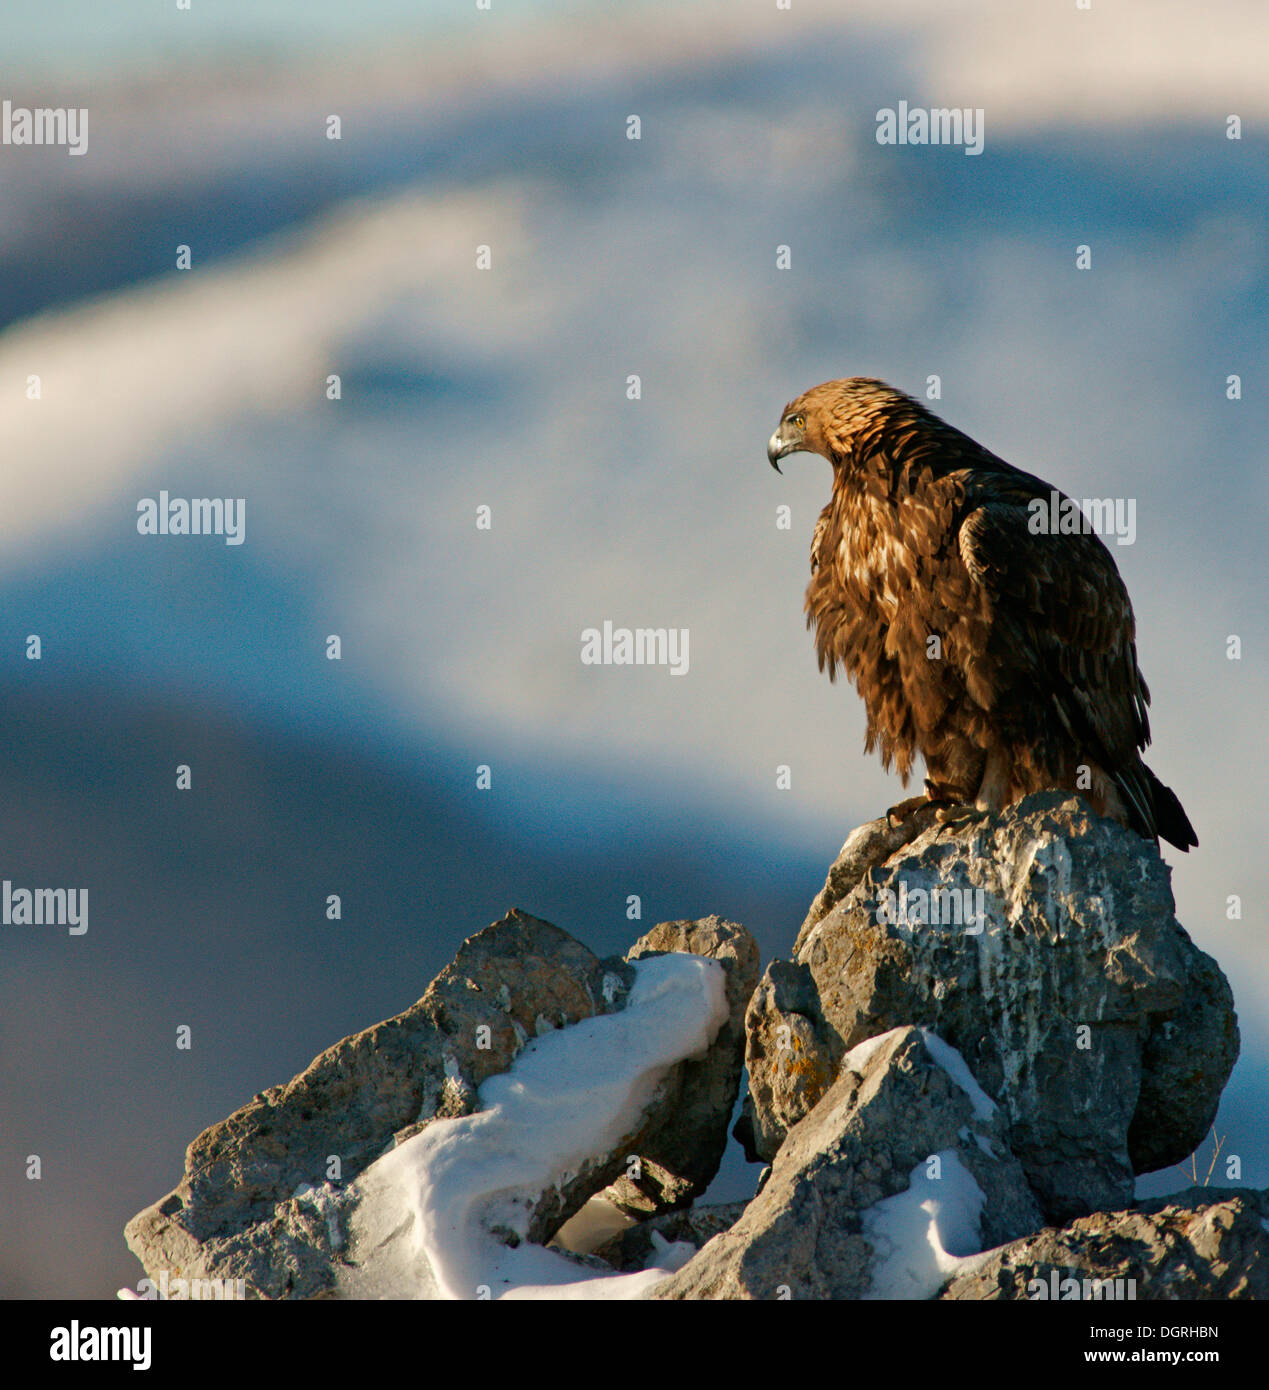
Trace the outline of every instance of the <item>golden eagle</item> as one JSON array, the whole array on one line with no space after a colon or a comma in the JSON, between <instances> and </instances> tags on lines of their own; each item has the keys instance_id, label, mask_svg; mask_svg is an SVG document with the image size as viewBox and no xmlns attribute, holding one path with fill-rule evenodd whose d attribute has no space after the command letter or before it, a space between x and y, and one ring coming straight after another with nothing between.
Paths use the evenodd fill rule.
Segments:
<instances>
[{"instance_id":1,"label":"golden eagle","mask_svg":"<svg viewBox=\"0 0 1269 1390\"><path fill-rule=\"evenodd\" d=\"M805 608L821 670L843 668L866 703L868 753L879 745L884 767L896 765L905 786L918 752L926 766L926 794L891 809L902 817L928 804L996 811L1031 792L1048 788L1078 789L1097 810L1151 839L1161 836L1184 851L1199 841L1178 799L1145 765L1138 752L1149 743L1148 690L1137 664L1134 611L1111 554L1073 502L1041 479L1012 467L908 396L873 378L852 378L820 384L789 403L767 448L770 464L798 451L821 454L833 465L833 492L815 527Z\"/></svg>"}]
</instances>

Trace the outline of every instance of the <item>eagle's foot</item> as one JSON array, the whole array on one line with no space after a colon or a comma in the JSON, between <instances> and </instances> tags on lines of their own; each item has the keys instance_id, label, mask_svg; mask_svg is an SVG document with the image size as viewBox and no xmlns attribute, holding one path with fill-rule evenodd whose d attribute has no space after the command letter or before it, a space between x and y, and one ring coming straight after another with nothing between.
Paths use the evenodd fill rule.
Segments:
<instances>
[{"instance_id":1,"label":"eagle's foot","mask_svg":"<svg viewBox=\"0 0 1269 1390\"><path fill-rule=\"evenodd\" d=\"M917 834L937 823L945 812L961 809L959 803L927 796L906 799L887 811L887 826L893 829L903 825L915 824Z\"/></svg>"},{"instance_id":2,"label":"eagle's foot","mask_svg":"<svg viewBox=\"0 0 1269 1390\"><path fill-rule=\"evenodd\" d=\"M893 828L911 819L915 814L924 809L941 804L931 800L928 796L923 795L907 799L889 808L886 813L887 827Z\"/></svg>"},{"instance_id":3,"label":"eagle's foot","mask_svg":"<svg viewBox=\"0 0 1269 1390\"><path fill-rule=\"evenodd\" d=\"M907 799L888 809L886 815L888 827L893 828L912 819L922 812L932 812L935 820L941 819L943 812L961 809L966 799L962 791L950 783L935 781L926 777L924 795Z\"/></svg>"},{"instance_id":4,"label":"eagle's foot","mask_svg":"<svg viewBox=\"0 0 1269 1390\"><path fill-rule=\"evenodd\" d=\"M935 813L935 818L940 825L962 829L970 825L981 823L990 818L992 813L971 803L941 805Z\"/></svg>"}]
</instances>

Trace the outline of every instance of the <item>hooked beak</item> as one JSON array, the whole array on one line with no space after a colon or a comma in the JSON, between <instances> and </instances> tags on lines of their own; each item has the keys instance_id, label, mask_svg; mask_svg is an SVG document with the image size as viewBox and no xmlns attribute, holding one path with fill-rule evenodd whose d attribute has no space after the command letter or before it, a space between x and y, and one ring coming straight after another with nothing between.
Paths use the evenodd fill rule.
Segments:
<instances>
[{"instance_id":1,"label":"hooked beak","mask_svg":"<svg viewBox=\"0 0 1269 1390\"><path fill-rule=\"evenodd\" d=\"M802 441L800 436L789 438L784 435L784 425L771 436L768 443L767 452L769 463L779 474L781 470L778 461L789 454L798 451L802 446Z\"/></svg>"}]
</instances>

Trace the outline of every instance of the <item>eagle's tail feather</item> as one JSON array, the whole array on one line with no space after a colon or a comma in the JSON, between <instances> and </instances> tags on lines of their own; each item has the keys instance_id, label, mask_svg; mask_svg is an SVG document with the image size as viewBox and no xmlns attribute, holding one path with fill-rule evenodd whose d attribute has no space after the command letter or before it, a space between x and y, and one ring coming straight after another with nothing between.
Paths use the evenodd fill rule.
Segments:
<instances>
[{"instance_id":1,"label":"eagle's tail feather","mask_svg":"<svg viewBox=\"0 0 1269 1390\"><path fill-rule=\"evenodd\" d=\"M1172 790L1160 781L1150 769L1143 764L1154 806L1154 818L1157 834L1181 850L1186 851L1191 847L1197 847L1199 842L1195 831L1178 798Z\"/></svg>"},{"instance_id":2,"label":"eagle's tail feather","mask_svg":"<svg viewBox=\"0 0 1269 1390\"><path fill-rule=\"evenodd\" d=\"M1111 774L1110 779L1119 793L1131 827L1139 834L1146 838L1155 839L1158 834L1154 802L1148 780L1149 776L1148 770L1139 760L1134 766L1117 768Z\"/></svg>"},{"instance_id":3,"label":"eagle's tail feather","mask_svg":"<svg viewBox=\"0 0 1269 1390\"><path fill-rule=\"evenodd\" d=\"M1138 761L1135 767L1119 770L1113 778L1124 799L1134 828L1144 836L1151 838L1161 837L1183 851L1198 845L1197 836L1177 796L1142 762Z\"/></svg>"}]
</instances>

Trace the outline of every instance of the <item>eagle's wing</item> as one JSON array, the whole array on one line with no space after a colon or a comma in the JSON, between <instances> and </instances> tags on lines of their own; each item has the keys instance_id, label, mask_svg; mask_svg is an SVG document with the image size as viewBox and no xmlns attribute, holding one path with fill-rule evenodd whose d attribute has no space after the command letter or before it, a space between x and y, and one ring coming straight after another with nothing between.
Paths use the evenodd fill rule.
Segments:
<instances>
[{"instance_id":1,"label":"eagle's wing","mask_svg":"<svg viewBox=\"0 0 1269 1390\"><path fill-rule=\"evenodd\" d=\"M1077 746L1099 760L1131 801L1141 801L1147 822L1153 822L1148 786L1134 787L1139 750L1149 742L1148 689L1137 665L1134 618L1129 597L1109 551L1095 533L1037 534L1030 529L1029 501L1038 496L1048 505L1050 488L1026 474L1004 479L997 475L976 484L966 479L965 506L958 532L959 554L982 599L990 631L981 674L995 699L1016 698L1055 717Z\"/></svg>"}]
</instances>

